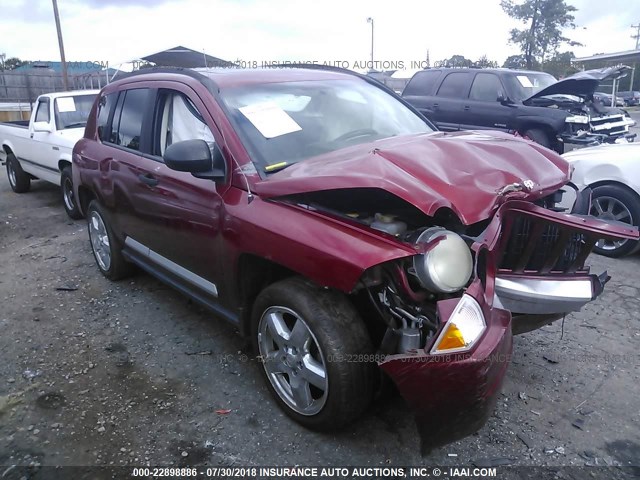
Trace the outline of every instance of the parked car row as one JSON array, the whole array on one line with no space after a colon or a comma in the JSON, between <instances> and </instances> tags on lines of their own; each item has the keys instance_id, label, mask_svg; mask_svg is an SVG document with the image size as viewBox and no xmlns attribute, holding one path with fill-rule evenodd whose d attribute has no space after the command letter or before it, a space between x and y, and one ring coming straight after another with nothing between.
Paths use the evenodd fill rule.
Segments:
<instances>
[{"instance_id":1,"label":"parked car row","mask_svg":"<svg viewBox=\"0 0 640 480\"><path fill-rule=\"evenodd\" d=\"M513 334L531 331L574 312L601 295L609 276L591 273L585 261L598 242L637 242L640 236L633 225L589 217L589 190L577 194L569 215L561 207L563 191L570 188L572 168L560 155L531 141L501 132L442 132L409 103L374 80L356 73L320 68L196 71L161 69L132 75L104 87L92 106L83 137L75 145L72 156L73 200L87 221L88 237L98 269L111 281L127 277L137 265L235 325L254 345L268 389L286 414L311 430L335 430L357 419L390 378L415 414L425 451L476 432L491 414L510 360Z\"/></svg>"},{"instance_id":2,"label":"parked car row","mask_svg":"<svg viewBox=\"0 0 640 480\"><path fill-rule=\"evenodd\" d=\"M636 106L640 105L640 91L622 91L617 94L623 101L625 106Z\"/></svg>"},{"instance_id":3,"label":"parked car row","mask_svg":"<svg viewBox=\"0 0 640 480\"><path fill-rule=\"evenodd\" d=\"M616 107L623 107L627 105L623 98L618 95L616 95L614 103L613 95L605 92L594 92L593 97L594 101L600 102L603 106Z\"/></svg>"}]
</instances>

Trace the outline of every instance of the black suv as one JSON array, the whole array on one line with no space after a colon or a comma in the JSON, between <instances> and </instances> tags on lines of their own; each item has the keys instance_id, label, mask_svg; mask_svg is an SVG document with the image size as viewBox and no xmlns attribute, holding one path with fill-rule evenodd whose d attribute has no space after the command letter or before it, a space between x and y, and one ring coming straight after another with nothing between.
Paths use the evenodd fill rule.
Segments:
<instances>
[{"instance_id":1,"label":"black suv","mask_svg":"<svg viewBox=\"0 0 640 480\"><path fill-rule=\"evenodd\" d=\"M504 69L461 69L441 68L424 70L416 73L404 89L402 96L441 129L446 131L478 129L495 129L519 134L561 153L565 150L565 144L584 146L607 142L611 143L621 138L631 141L635 135L629 133L629 126L636 124L622 110L606 107L593 100L593 93L602 80L623 76L629 67L613 67L605 69L581 72L559 81L547 73Z\"/></svg>"}]
</instances>

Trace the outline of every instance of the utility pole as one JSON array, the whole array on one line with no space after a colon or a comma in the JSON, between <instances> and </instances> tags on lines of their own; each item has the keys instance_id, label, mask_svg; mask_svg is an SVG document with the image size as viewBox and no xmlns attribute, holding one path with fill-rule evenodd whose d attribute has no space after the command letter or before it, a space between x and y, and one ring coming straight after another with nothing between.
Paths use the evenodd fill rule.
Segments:
<instances>
[{"instance_id":1,"label":"utility pole","mask_svg":"<svg viewBox=\"0 0 640 480\"><path fill-rule=\"evenodd\" d=\"M636 25L631 25L631 28L635 28L636 30L635 36L634 34L630 37L636 40L635 48L637 51L640 45L640 22ZM630 81L630 86L629 91L633 91L636 63L634 62L632 69Z\"/></svg>"},{"instance_id":2,"label":"utility pole","mask_svg":"<svg viewBox=\"0 0 640 480\"><path fill-rule=\"evenodd\" d=\"M52 0L53 4L54 15L57 31L58 40L61 59L62 70L63 78L63 82L64 90L67 91L68 89L68 83L67 66L65 57L63 41L60 22L58 8L57 4L57 0Z\"/></svg>"},{"instance_id":3,"label":"utility pole","mask_svg":"<svg viewBox=\"0 0 640 480\"><path fill-rule=\"evenodd\" d=\"M373 71L374 69L374 20L372 17L368 17L366 22L371 24L371 66L370 70Z\"/></svg>"},{"instance_id":4,"label":"utility pole","mask_svg":"<svg viewBox=\"0 0 640 480\"><path fill-rule=\"evenodd\" d=\"M631 25L631 28L635 28L636 30L636 34L630 37L636 40L635 48L636 50L639 49L640 43L640 21L639 24L635 25Z\"/></svg>"}]
</instances>

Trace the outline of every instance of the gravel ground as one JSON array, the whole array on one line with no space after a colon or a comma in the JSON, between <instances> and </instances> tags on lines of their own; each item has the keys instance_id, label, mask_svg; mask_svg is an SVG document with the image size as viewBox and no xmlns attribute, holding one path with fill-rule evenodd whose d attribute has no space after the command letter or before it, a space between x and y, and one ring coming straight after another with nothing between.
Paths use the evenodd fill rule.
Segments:
<instances>
[{"instance_id":1,"label":"gravel ground","mask_svg":"<svg viewBox=\"0 0 640 480\"><path fill-rule=\"evenodd\" d=\"M422 457L419 453L419 438L411 415L399 397L378 401L359 423L338 434L316 434L299 427L279 411L262 381L259 369L233 328L142 272L127 281L111 283L100 274L91 255L84 222L67 219L56 186L34 181L30 194L14 195L2 171L0 187L0 465L335 465L568 465L640 465L639 365L640 319L640 255L617 260L594 256L590 259L595 271L607 269L613 278L601 298L561 322L515 339L513 361L494 414L481 432Z\"/></svg>"}]
</instances>

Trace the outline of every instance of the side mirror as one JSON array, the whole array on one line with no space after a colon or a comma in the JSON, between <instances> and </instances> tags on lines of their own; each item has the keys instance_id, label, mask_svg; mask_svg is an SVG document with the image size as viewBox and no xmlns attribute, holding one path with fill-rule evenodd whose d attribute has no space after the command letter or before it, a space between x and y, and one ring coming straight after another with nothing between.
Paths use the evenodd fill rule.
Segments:
<instances>
[{"instance_id":1,"label":"side mirror","mask_svg":"<svg viewBox=\"0 0 640 480\"><path fill-rule=\"evenodd\" d=\"M185 172L189 172L194 176L198 178L210 179L215 181L224 180L226 173L226 164L223 156L217 144L214 145L213 154L207 142L200 139L195 139L178 142L171 145L167 148L163 157L166 165L173 170Z\"/></svg>"},{"instance_id":2,"label":"side mirror","mask_svg":"<svg viewBox=\"0 0 640 480\"><path fill-rule=\"evenodd\" d=\"M34 122L33 124L33 128L34 132L45 132L49 133L53 132L53 128L51 124L47 122Z\"/></svg>"},{"instance_id":3,"label":"side mirror","mask_svg":"<svg viewBox=\"0 0 640 480\"><path fill-rule=\"evenodd\" d=\"M504 105L509 103L509 101L508 97L505 96L504 93L500 92L499 91L496 101Z\"/></svg>"}]
</instances>

